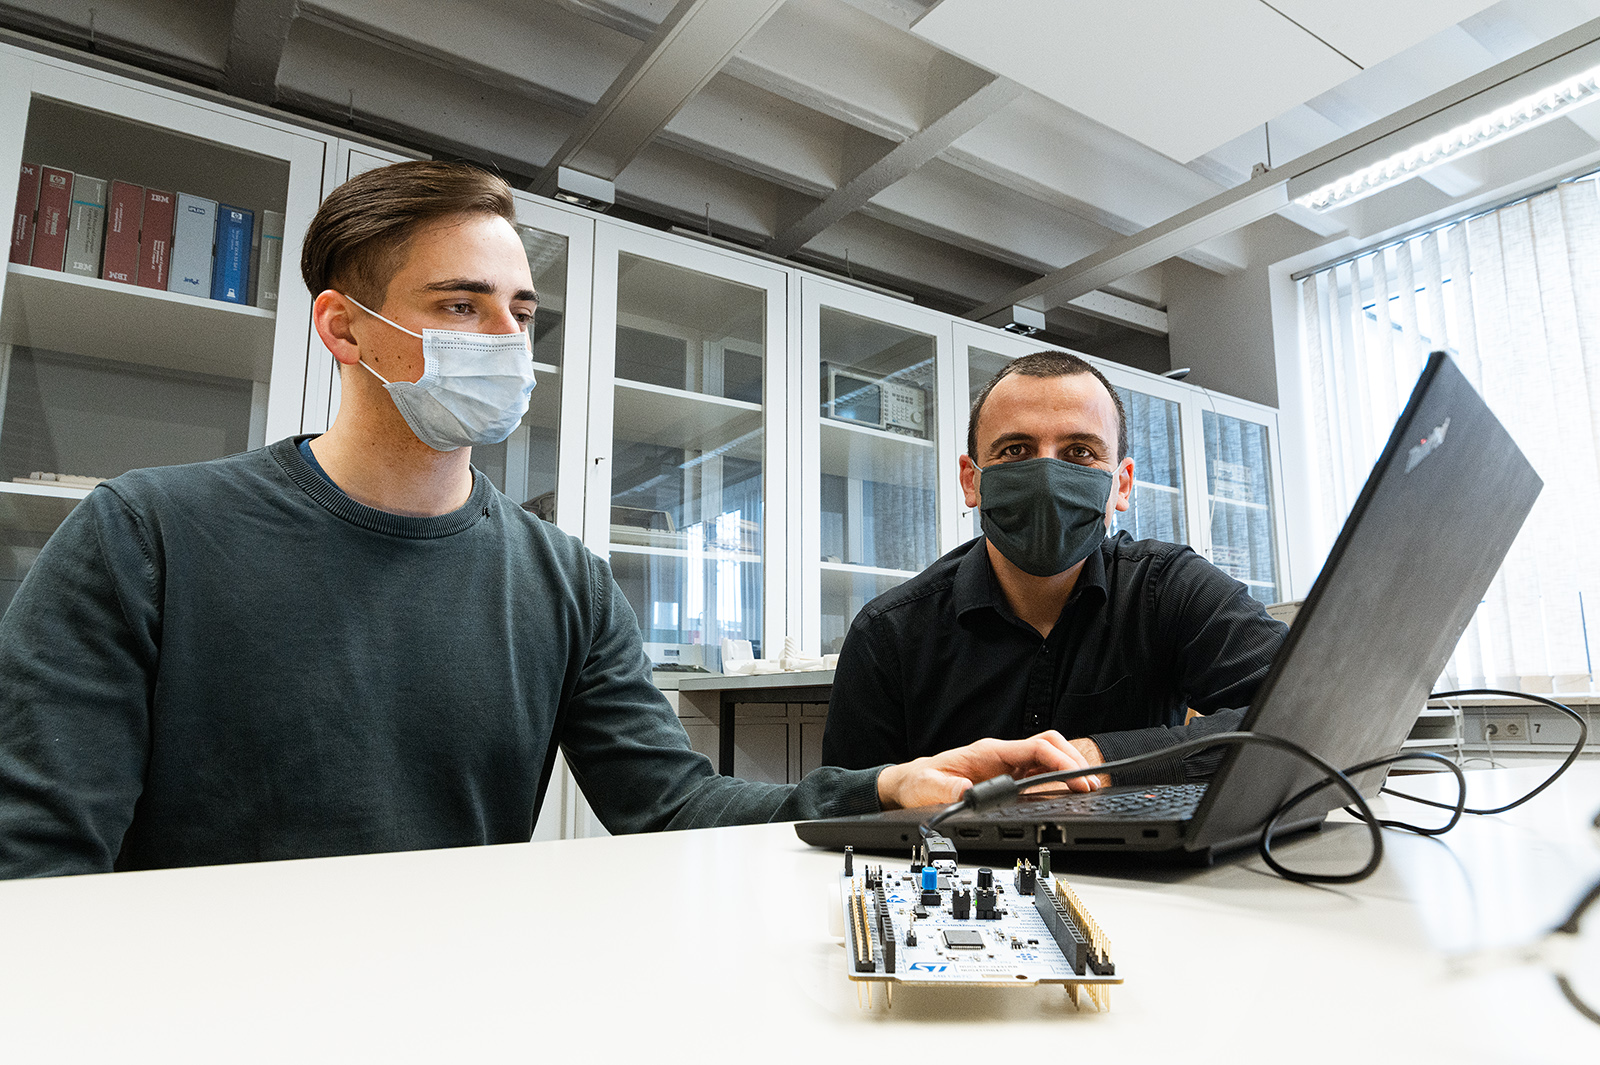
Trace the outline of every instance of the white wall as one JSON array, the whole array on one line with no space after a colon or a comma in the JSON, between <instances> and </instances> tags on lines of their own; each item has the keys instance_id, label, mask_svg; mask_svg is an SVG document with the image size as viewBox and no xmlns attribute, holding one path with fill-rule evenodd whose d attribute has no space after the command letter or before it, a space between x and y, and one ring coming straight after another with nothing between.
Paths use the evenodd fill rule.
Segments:
<instances>
[{"instance_id":1,"label":"white wall","mask_svg":"<svg viewBox=\"0 0 1600 1065\"><path fill-rule=\"evenodd\" d=\"M1192 367L1189 383L1278 408L1289 568L1287 597L1300 598L1307 592L1327 553L1314 534L1318 526L1307 418L1300 371L1298 301L1288 273L1325 253L1328 240L1274 215L1245 230L1250 256L1246 270L1223 276L1177 259L1164 264L1172 367Z\"/></svg>"},{"instance_id":2,"label":"white wall","mask_svg":"<svg viewBox=\"0 0 1600 1065\"><path fill-rule=\"evenodd\" d=\"M1164 265L1171 366L1193 368L1187 382L1273 407L1279 406L1277 355L1267 271L1272 264L1322 243L1324 239L1275 215L1252 225L1244 233L1251 258L1245 270L1224 276L1175 258Z\"/></svg>"}]
</instances>

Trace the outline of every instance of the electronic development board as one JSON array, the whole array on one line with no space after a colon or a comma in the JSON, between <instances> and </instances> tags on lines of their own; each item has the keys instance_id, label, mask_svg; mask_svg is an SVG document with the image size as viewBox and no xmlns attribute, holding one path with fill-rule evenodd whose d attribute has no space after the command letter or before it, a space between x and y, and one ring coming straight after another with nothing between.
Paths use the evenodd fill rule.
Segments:
<instances>
[{"instance_id":1,"label":"electronic development board","mask_svg":"<svg viewBox=\"0 0 1600 1065\"><path fill-rule=\"evenodd\" d=\"M1049 875L1049 850L1041 848L1039 866L1023 859L1003 876L988 868L961 870L949 840L931 835L908 867L892 868L857 863L847 848L841 886L849 974L866 1008L873 1006L873 985L883 985L885 1005L892 1003L893 985L949 986L978 985L1025 987L1051 983L1064 985L1075 1007L1081 1006L1080 991L1100 1010L1109 1009L1109 985L1120 983L1107 939L1069 885Z\"/></svg>"}]
</instances>

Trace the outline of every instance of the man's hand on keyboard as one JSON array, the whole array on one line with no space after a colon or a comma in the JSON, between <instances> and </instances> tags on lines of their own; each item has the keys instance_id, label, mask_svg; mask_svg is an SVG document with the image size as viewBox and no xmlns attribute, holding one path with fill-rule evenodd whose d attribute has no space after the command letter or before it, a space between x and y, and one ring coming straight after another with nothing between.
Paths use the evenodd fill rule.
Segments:
<instances>
[{"instance_id":1,"label":"man's hand on keyboard","mask_svg":"<svg viewBox=\"0 0 1600 1065\"><path fill-rule=\"evenodd\" d=\"M1092 766L1104 764L1105 759L1097 744L1091 739L1086 737L1069 741L1086 760L1086 764ZM1108 774L1099 774L1088 779L1094 781L1096 787L1108 787L1112 783Z\"/></svg>"},{"instance_id":2,"label":"man's hand on keyboard","mask_svg":"<svg viewBox=\"0 0 1600 1065\"><path fill-rule=\"evenodd\" d=\"M879 775L877 785L880 802L885 810L956 802L970 785L1006 772L1018 780L1045 772L1086 768L1104 761L1092 741L1085 741L1093 751L1094 761L1072 741L1053 729L1023 740L984 739L966 746L884 769ZM1100 786L1098 776L1071 780L1063 786L1072 791L1088 791Z\"/></svg>"}]
</instances>

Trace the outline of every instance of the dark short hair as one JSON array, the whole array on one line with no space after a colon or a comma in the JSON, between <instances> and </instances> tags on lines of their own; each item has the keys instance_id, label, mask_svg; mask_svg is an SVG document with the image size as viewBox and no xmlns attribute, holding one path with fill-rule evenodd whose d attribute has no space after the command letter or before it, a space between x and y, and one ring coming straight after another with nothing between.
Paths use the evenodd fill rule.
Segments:
<instances>
[{"instance_id":1,"label":"dark short hair","mask_svg":"<svg viewBox=\"0 0 1600 1065\"><path fill-rule=\"evenodd\" d=\"M363 173L336 188L321 205L306 232L301 257L302 276L313 297L330 288L342 289L375 309L384 302L388 285L404 263L408 241L421 227L445 217L489 213L515 223L515 204L509 187L500 177L469 164L423 160L398 163Z\"/></svg>"},{"instance_id":2,"label":"dark short hair","mask_svg":"<svg viewBox=\"0 0 1600 1065\"><path fill-rule=\"evenodd\" d=\"M967 439L967 451L970 459L977 460L976 427L985 401L996 385L1007 376L1016 375L1045 378L1090 374L1102 383L1109 395L1116 411L1118 425L1117 458L1119 464L1128 454L1127 420L1124 406L1115 388L1105 376L1088 361L1070 353L1047 350L1025 356L1009 363L1000 370L983 386L971 406Z\"/></svg>"}]
</instances>

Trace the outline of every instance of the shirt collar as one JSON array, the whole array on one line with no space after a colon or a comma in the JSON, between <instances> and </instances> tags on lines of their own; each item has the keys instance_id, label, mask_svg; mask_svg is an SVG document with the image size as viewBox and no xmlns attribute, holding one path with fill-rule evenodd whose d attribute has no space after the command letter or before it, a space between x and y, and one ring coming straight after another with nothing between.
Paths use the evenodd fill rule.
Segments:
<instances>
[{"instance_id":1,"label":"shirt collar","mask_svg":"<svg viewBox=\"0 0 1600 1065\"><path fill-rule=\"evenodd\" d=\"M988 555L986 537L975 539L959 564L953 586L953 604L958 617L973 609L990 608L1007 617L1014 616L995 579ZM1105 554L1117 540L1113 535L1102 541L1101 545L1086 558L1069 602L1086 595L1096 595L1102 603L1109 597Z\"/></svg>"},{"instance_id":2,"label":"shirt collar","mask_svg":"<svg viewBox=\"0 0 1600 1065\"><path fill-rule=\"evenodd\" d=\"M992 570L987 551L987 539L981 536L971 542L968 550L958 566L953 586L952 602L958 617L971 610L985 607L998 609L1003 603L1003 597L993 579Z\"/></svg>"}]
</instances>

